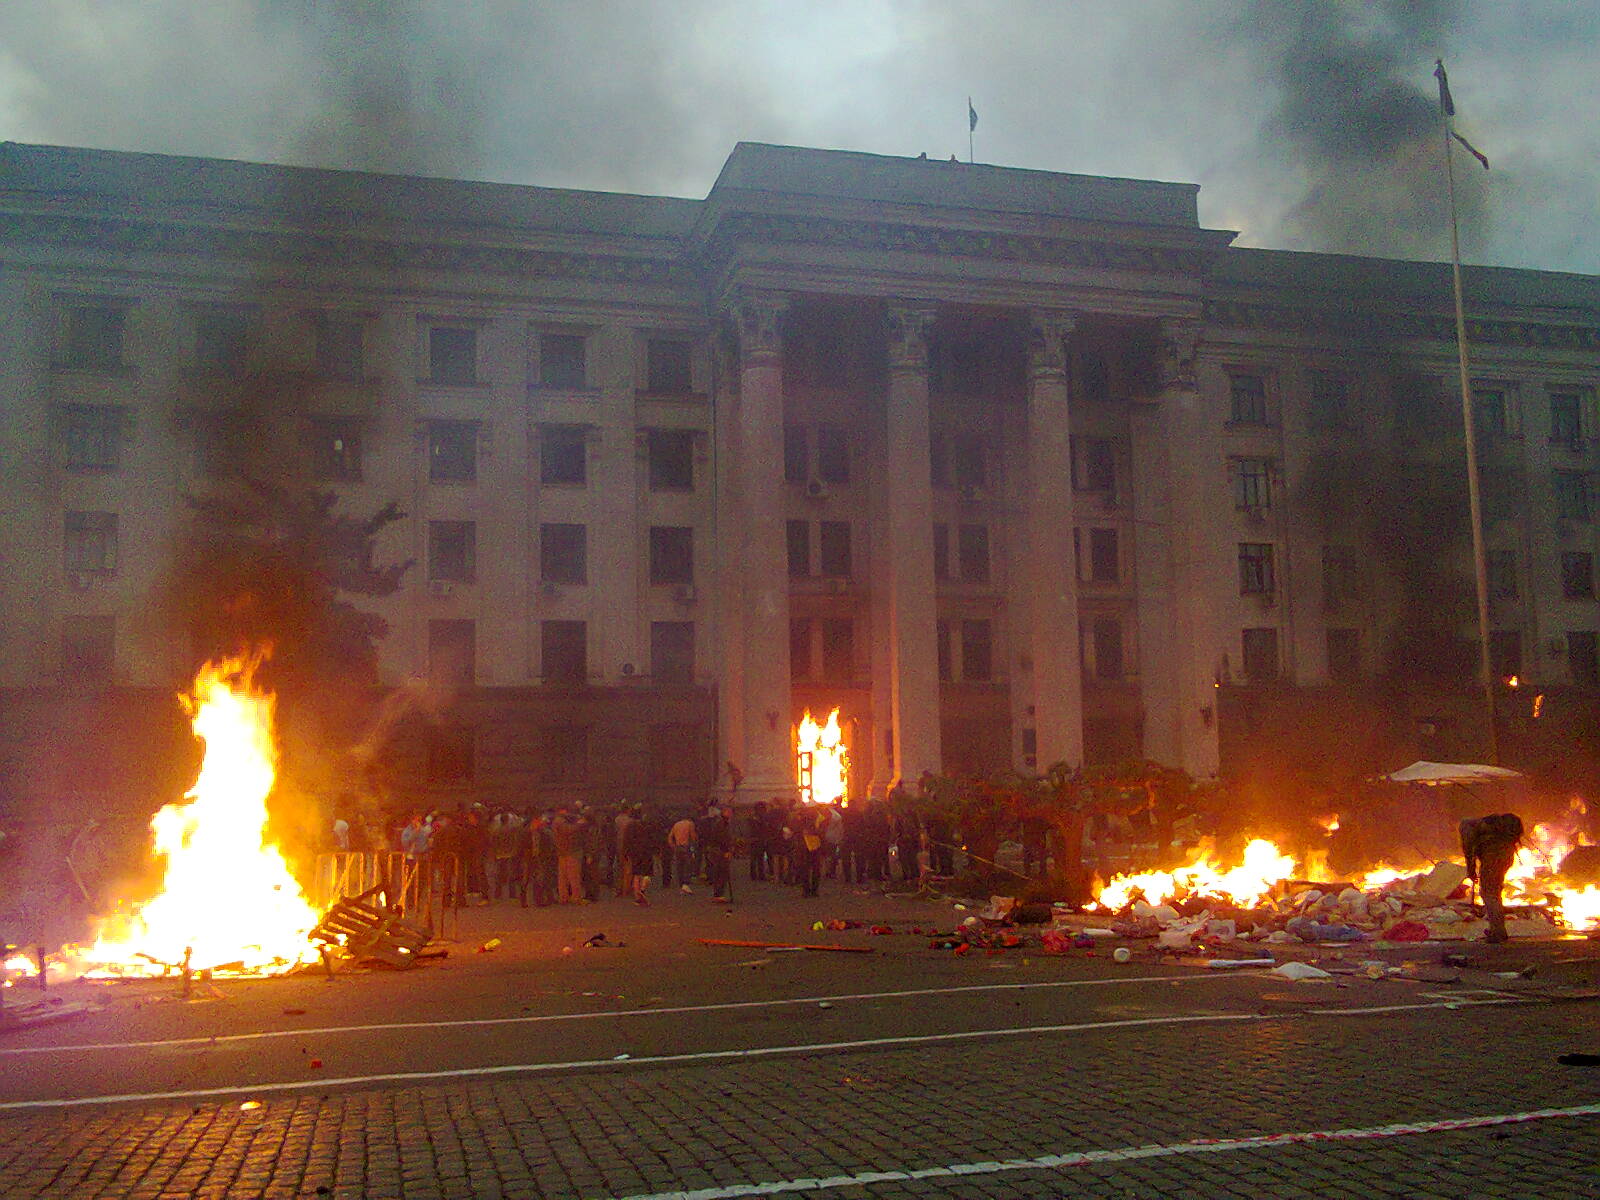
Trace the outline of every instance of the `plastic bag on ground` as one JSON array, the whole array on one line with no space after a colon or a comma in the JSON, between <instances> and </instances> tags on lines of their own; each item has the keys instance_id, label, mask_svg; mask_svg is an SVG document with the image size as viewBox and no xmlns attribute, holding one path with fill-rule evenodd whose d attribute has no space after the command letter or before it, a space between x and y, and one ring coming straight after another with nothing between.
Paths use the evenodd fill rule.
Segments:
<instances>
[{"instance_id":1,"label":"plastic bag on ground","mask_svg":"<svg viewBox=\"0 0 1600 1200\"><path fill-rule=\"evenodd\" d=\"M1291 961L1280 965L1268 974L1293 981L1303 981L1329 979L1333 978L1330 973L1306 963L1295 961Z\"/></svg>"}]
</instances>

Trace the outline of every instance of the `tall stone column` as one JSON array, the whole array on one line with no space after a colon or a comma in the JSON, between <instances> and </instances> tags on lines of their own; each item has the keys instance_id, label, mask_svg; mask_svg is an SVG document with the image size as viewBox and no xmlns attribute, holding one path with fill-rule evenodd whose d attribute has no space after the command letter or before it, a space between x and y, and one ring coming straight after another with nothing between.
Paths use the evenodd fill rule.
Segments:
<instances>
[{"instance_id":1,"label":"tall stone column","mask_svg":"<svg viewBox=\"0 0 1600 1200\"><path fill-rule=\"evenodd\" d=\"M1210 590L1205 576L1207 548L1195 516L1201 492L1196 447L1204 444L1195 367L1199 328L1194 321L1168 320L1161 326L1160 390L1156 412L1140 418L1152 460L1144 475L1160 474L1160 490L1150 493L1151 512L1140 515L1138 558L1141 678L1146 707L1146 756L1182 768L1199 777L1215 774L1218 762L1218 720L1211 640L1204 606Z\"/></svg>"},{"instance_id":2,"label":"tall stone column","mask_svg":"<svg viewBox=\"0 0 1600 1200\"><path fill-rule=\"evenodd\" d=\"M727 531L739 549L739 560L731 565L743 582L736 597L741 644L725 663L724 672L738 672L737 684L728 690L743 709L737 726L741 744L728 743L728 755L746 775L742 795L756 800L794 793L796 787L791 740L788 580L784 531L783 408L780 320L786 306L786 298L770 292L739 293L731 303L739 341L739 391L730 430L737 486L737 530Z\"/></svg>"},{"instance_id":3,"label":"tall stone column","mask_svg":"<svg viewBox=\"0 0 1600 1200\"><path fill-rule=\"evenodd\" d=\"M1083 752L1083 709L1077 586L1073 549L1074 507L1071 480L1070 411L1065 342L1075 323L1071 315L1051 309L1030 312L1027 414L1027 497L1025 522L1027 552L1021 566L1029 616L1026 634L1031 653L1038 766L1043 769L1057 762L1079 767Z\"/></svg>"},{"instance_id":4,"label":"tall stone column","mask_svg":"<svg viewBox=\"0 0 1600 1200\"><path fill-rule=\"evenodd\" d=\"M923 772L940 770L940 720L933 551L928 360L928 336L937 311L932 305L891 304L887 311L886 330L888 361L886 448L887 542L883 575L887 589L888 707L892 737L892 777L912 788Z\"/></svg>"}]
</instances>

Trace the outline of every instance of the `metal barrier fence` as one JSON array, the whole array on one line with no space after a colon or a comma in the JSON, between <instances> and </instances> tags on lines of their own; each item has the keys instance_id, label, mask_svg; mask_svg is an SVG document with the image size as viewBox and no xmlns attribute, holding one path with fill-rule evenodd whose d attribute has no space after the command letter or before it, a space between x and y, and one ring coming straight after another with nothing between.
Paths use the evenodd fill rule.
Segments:
<instances>
[{"instance_id":1,"label":"metal barrier fence","mask_svg":"<svg viewBox=\"0 0 1600 1200\"><path fill-rule=\"evenodd\" d=\"M342 851L322 853L317 857L312 902L324 911L337 901L379 889L386 904L400 910L411 923L426 928L437 938L453 941L458 935L464 876L459 856L453 853L429 853L413 859L402 851Z\"/></svg>"}]
</instances>

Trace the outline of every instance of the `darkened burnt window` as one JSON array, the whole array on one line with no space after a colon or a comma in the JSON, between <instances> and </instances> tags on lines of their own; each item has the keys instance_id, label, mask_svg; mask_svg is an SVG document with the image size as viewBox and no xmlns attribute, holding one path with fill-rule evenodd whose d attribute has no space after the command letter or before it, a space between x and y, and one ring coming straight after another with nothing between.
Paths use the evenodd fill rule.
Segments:
<instances>
[{"instance_id":1,"label":"darkened burnt window","mask_svg":"<svg viewBox=\"0 0 1600 1200\"><path fill-rule=\"evenodd\" d=\"M1570 676L1573 684L1591 688L1600 687L1600 657L1597 653L1597 644L1600 640L1595 631L1569 631L1567 635L1567 652Z\"/></svg>"},{"instance_id":2,"label":"darkened burnt window","mask_svg":"<svg viewBox=\"0 0 1600 1200\"><path fill-rule=\"evenodd\" d=\"M992 623L986 619L966 619L961 621L961 649L962 679L969 681L989 681L993 676Z\"/></svg>"},{"instance_id":3,"label":"darkened burnt window","mask_svg":"<svg viewBox=\"0 0 1600 1200\"><path fill-rule=\"evenodd\" d=\"M958 527L958 568L961 581L967 583L985 583L990 581L990 551L988 526L979 524L964 524Z\"/></svg>"},{"instance_id":4,"label":"darkened burnt window","mask_svg":"<svg viewBox=\"0 0 1600 1200\"><path fill-rule=\"evenodd\" d=\"M1564 599L1595 599L1594 556L1590 551L1564 551L1561 556L1562 587Z\"/></svg>"},{"instance_id":5,"label":"darkened burnt window","mask_svg":"<svg viewBox=\"0 0 1600 1200\"><path fill-rule=\"evenodd\" d=\"M1251 373L1230 373L1230 423L1238 425L1268 425L1269 419L1265 381L1262 375Z\"/></svg>"},{"instance_id":6,"label":"darkened burnt window","mask_svg":"<svg viewBox=\"0 0 1600 1200\"><path fill-rule=\"evenodd\" d=\"M804 618L790 618L790 670L791 678L797 680L811 679L812 671L811 622Z\"/></svg>"},{"instance_id":7,"label":"darkened burnt window","mask_svg":"<svg viewBox=\"0 0 1600 1200\"><path fill-rule=\"evenodd\" d=\"M851 682L854 677L854 623L848 618L828 618L821 620L822 659L822 675L824 680L837 683Z\"/></svg>"},{"instance_id":8,"label":"darkened burnt window","mask_svg":"<svg viewBox=\"0 0 1600 1200\"><path fill-rule=\"evenodd\" d=\"M804 485L809 479L809 458L806 427L787 423L784 427L784 464L785 482Z\"/></svg>"},{"instance_id":9,"label":"darkened burnt window","mask_svg":"<svg viewBox=\"0 0 1600 1200\"><path fill-rule=\"evenodd\" d=\"M1591 513L1588 476L1585 472L1569 471L1556 471L1553 478L1557 509L1557 515L1560 519L1584 522L1590 521Z\"/></svg>"},{"instance_id":10,"label":"darkened burnt window","mask_svg":"<svg viewBox=\"0 0 1600 1200\"><path fill-rule=\"evenodd\" d=\"M1114 583L1120 580L1119 539L1118 530L1097 528L1090 530L1090 581L1100 583Z\"/></svg>"},{"instance_id":11,"label":"darkened burnt window","mask_svg":"<svg viewBox=\"0 0 1600 1200\"><path fill-rule=\"evenodd\" d=\"M816 430L817 446L817 475L822 482L835 484L847 484L850 478L848 441L844 430L840 427L824 425Z\"/></svg>"},{"instance_id":12,"label":"darkened burnt window","mask_svg":"<svg viewBox=\"0 0 1600 1200\"><path fill-rule=\"evenodd\" d=\"M829 578L849 579L852 575L851 525L847 522L837 521L821 521L819 529L819 543L820 575Z\"/></svg>"},{"instance_id":13,"label":"darkened burnt window","mask_svg":"<svg viewBox=\"0 0 1600 1200\"><path fill-rule=\"evenodd\" d=\"M1103 680L1118 680L1124 677L1123 634L1121 621L1114 617L1095 618L1092 626L1096 677Z\"/></svg>"},{"instance_id":14,"label":"darkened burnt window","mask_svg":"<svg viewBox=\"0 0 1600 1200\"><path fill-rule=\"evenodd\" d=\"M1271 480L1273 469L1272 459L1250 457L1235 460L1235 504L1238 509L1250 511L1262 511L1272 506L1272 493Z\"/></svg>"},{"instance_id":15,"label":"darkened burnt window","mask_svg":"<svg viewBox=\"0 0 1600 1200\"><path fill-rule=\"evenodd\" d=\"M811 575L810 534L808 522L801 520L788 520L785 525L788 573L791 578L803 578Z\"/></svg>"},{"instance_id":16,"label":"darkened burnt window","mask_svg":"<svg viewBox=\"0 0 1600 1200\"><path fill-rule=\"evenodd\" d=\"M1240 595L1271 595L1275 589L1275 580L1273 566L1273 545L1264 543L1239 543L1238 548L1238 566Z\"/></svg>"},{"instance_id":17,"label":"darkened burnt window","mask_svg":"<svg viewBox=\"0 0 1600 1200\"><path fill-rule=\"evenodd\" d=\"M1270 628L1247 628L1242 631L1243 667L1246 680L1252 683L1272 682L1279 679L1278 630Z\"/></svg>"},{"instance_id":18,"label":"darkened burnt window","mask_svg":"<svg viewBox=\"0 0 1600 1200\"><path fill-rule=\"evenodd\" d=\"M1550 441L1573 450L1582 450L1584 440L1583 421L1584 394L1574 390L1550 392Z\"/></svg>"}]
</instances>

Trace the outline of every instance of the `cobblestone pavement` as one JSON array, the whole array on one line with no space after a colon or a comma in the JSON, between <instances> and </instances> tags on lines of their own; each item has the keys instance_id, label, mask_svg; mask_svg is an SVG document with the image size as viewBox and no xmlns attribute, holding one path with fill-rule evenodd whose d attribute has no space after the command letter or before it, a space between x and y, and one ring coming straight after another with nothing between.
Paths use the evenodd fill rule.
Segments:
<instances>
[{"instance_id":1,"label":"cobblestone pavement","mask_svg":"<svg viewBox=\"0 0 1600 1200\"><path fill-rule=\"evenodd\" d=\"M20 1113L0 1119L0 1193L8 1197L299 1197L638 1197L710 1188L730 1197L761 1183L790 1183L798 1193L834 1197L1230 1196L1589 1197L1600 1195L1600 1117L1584 1115L1454 1132L1126 1159L1044 1170L1011 1170L815 1189L796 1180L1299 1131L1357 1128L1600 1104L1600 1069L1556 1066L1560 1052L1598 1049L1595 1006L1539 1004L1350 1016L1293 1015L1254 1023L1133 1027L884 1050L655 1068L623 1063L589 1072L265 1097L258 1108L230 1101Z\"/></svg>"}]
</instances>

